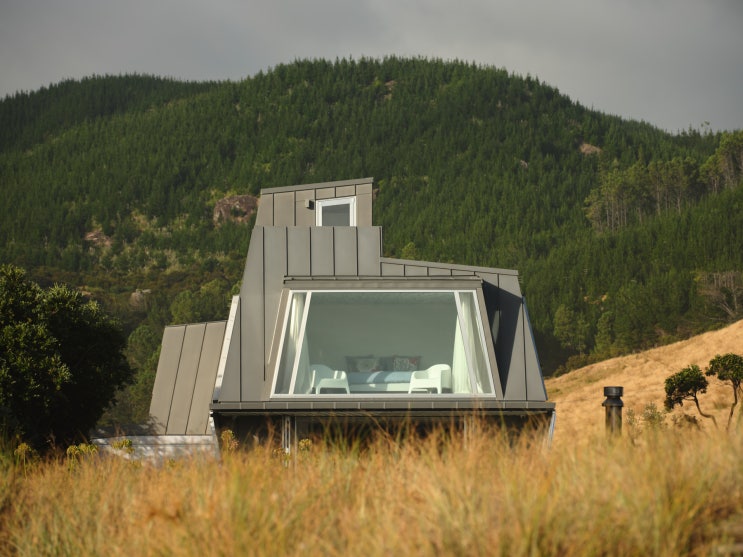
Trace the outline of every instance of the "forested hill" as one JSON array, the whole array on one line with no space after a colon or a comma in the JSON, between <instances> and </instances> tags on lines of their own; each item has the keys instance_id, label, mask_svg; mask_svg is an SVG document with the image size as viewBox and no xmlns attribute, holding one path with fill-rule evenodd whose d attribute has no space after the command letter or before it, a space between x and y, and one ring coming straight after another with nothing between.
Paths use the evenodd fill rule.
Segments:
<instances>
[{"instance_id":1,"label":"forested hill","mask_svg":"<svg viewBox=\"0 0 743 557\"><path fill-rule=\"evenodd\" d=\"M370 176L377 180L374 221L384 227L386 255L519 269L546 372L552 371L571 355L598 358L671 340L741 317L743 256L742 132L715 134L689 130L673 136L650 125L588 110L537 79L465 63L391 57L383 60L297 61L238 82L187 83L145 76L91 77L9 97L0 102L0 183L4 198L0 208L0 262L17 263L42 282L61 280L84 288L120 315L133 334L132 357L136 366L151 365L162 325L170 321L225 318L228 294L241 276L251 221L244 218L214 219L217 201L236 194L258 194L260 188Z\"/></svg>"}]
</instances>

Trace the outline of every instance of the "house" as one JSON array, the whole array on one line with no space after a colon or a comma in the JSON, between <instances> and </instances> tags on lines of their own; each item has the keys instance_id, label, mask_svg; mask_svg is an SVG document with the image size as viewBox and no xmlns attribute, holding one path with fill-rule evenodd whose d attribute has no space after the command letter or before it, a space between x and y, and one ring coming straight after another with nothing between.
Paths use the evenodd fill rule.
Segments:
<instances>
[{"instance_id":1,"label":"house","mask_svg":"<svg viewBox=\"0 0 743 557\"><path fill-rule=\"evenodd\" d=\"M239 295L233 297L227 322L176 325L165 329L151 406L152 422L159 439L171 438L176 445L214 447L215 432L228 427L240 436L259 435L271 426L282 430L287 451L301 437L330 423L354 424L447 423L476 415L519 427L529 422L541 423L550 433L555 414L554 404L548 401L527 311L516 271L382 257L382 229L372 224L373 179L360 179L266 189L262 190Z\"/></svg>"}]
</instances>

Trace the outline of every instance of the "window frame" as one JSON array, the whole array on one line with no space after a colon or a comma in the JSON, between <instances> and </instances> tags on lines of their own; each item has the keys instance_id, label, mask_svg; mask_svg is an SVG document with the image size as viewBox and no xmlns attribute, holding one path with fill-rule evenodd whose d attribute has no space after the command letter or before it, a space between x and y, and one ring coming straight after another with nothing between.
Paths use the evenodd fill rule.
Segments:
<instances>
[{"instance_id":1,"label":"window frame","mask_svg":"<svg viewBox=\"0 0 743 557\"><path fill-rule=\"evenodd\" d=\"M333 226L331 225L323 225L322 218L323 212L323 208L328 207L342 205L349 205L349 226L356 226L357 219L356 196L350 196L348 197L343 197L315 200L316 226Z\"/></svg>"},{"instance_id":2,"label":"window frame","mask_svg":"<svg viewBox=\"0 0 743 557\"><path fill-rule=\"evenodd\" d=\"M324 395L293 392L296 386L297 376L302 345L295 346L295 355L292 363L289 393L276 393L278 381L281 373L281 364L286 341L288 322L291 312L293 296L304 293L304 299L299 336L304 341L309 313L313 293L349 293L415 293L420 292L453 294L467 365L471 392L463 393L439 393L427 395L436 399L451 398L481 398L498 399L498 389L494 373L498 373L497 362L493 358L491 363L494 338L488 341L488 335L482 317L482 292L480 287L456 288L386 288L382 289L366 288L340 288L336 289L303 287L298 288L285 287L282 293L281 314L277 320L275 332L280 335L274 351L273 345L271 362L267 362L273 374L268 395L269 400L303 399L316 400ZM489 391L478 392L478 383L474 364L476 356L472 352L469 339L464 339L465 319L460 294L472 295L479 344L486 367ZM396 400L421 398L420 394L413 396L405 392L382 391L378 393L365 391L355 393L330 395L333 400L349 399L388 398ZM273 338L272 345L277 340Z\"/></svg>"}]
</instances>

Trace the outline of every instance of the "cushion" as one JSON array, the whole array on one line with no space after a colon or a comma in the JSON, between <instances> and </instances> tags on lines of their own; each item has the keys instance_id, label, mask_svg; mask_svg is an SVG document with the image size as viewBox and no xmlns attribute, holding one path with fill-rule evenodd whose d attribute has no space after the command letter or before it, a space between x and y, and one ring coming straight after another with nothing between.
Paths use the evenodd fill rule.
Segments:
<instances>
[{"instance_id":1,"label":"cushion","mask_svg":"<svg viewBox=\"0 0 743 557\"><path fill-rule=\"evenodd\" d=\"M392 371L412 371L420 369L421 356L405 356L395 355L393 359Z\"/></svg>"},{"instance_id":2,"label":"cushion","mask_svg":"<svg viewBox=\"0 0 743 557\"><path fill-rule=\"evenodd\" d=\"M379 360L372 355L367 355L365 356L346 356L347 367L349 372L368 372L377 371L379 368Z\"/></svg>"}]
</instances>

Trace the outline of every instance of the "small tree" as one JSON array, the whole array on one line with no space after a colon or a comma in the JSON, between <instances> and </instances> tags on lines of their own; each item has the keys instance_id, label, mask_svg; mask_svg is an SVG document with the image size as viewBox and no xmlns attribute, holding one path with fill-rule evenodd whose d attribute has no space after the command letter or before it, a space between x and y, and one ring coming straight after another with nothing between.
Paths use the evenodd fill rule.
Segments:
<instances>
[{"instance_id":1,"label":"small tree","mask_svg":"<svg viewBox=\"0 0 743 557\"><path fill-rule=\"evenodd\" d=\"M420 257L417 249L415 243L411 241L404 246L401 251L401 258L408 260L418 260Z\"/></svg>"},{"instance_id":2,"label":"small tree","mask_svg":"<svg viewBox=\"0 0 743 557\"><path fill-rule=\"evenodd\" d=\"M0 268L0 424L10 433L26 440L33 446L41 448L44 442L51 439L61 445L77 441L93 426L113 397L115 390L131 379L131 370L124 357L125 338L118 324L103 312L97 303L85 299L80 292L59 285L44 289L27 279L24 270L4 264Z\"/></svg>"},{"instance_id":3,"label":"small tree","mask_svg":"<svg viewBox=\"0 0 743 557\"><path fill-rule=\"evenodd\" d=\"M664 403L666 409L670 411L677 405L682 407L685 400L693 401L700 415L706 418L710 418L717 427L716 419L712 415L706 414L701 410L698 398L698 394L706 393L708 382L698 365L693 364L666 378L665 383L665 387L666 397Z\"/></svg>"},{"instance_id":4,"label":"small tree","mask_svg":"<svg viewBox=\"0 0 743 557\"><path fill-rule=\"evenodd\" d=\"M739 396L743 382L743 356L732 353L722 355L716 355L710 362L706 372L706 376L716 376L719 380L730 382L733 392L733 402L731 406L726 428L729 428L736 405L738 404Z\"/></svg>"}]
</instances>

